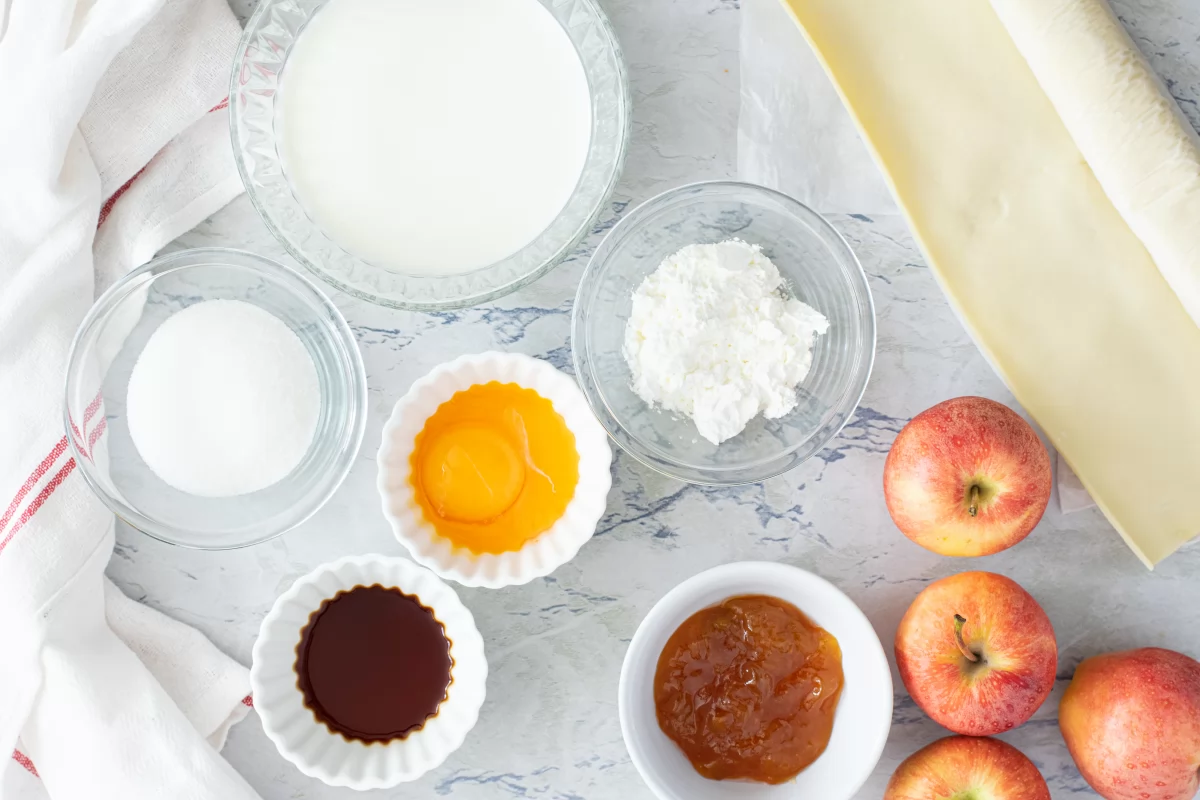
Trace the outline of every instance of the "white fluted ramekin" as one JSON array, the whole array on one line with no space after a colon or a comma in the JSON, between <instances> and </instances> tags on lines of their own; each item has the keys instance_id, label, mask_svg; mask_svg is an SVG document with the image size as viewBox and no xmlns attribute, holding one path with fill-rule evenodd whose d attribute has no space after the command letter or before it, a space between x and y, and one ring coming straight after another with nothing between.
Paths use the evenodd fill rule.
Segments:
<instances>
[{"instance_id":1,"label":"white fluted ramekin","mask_svg":"<svg viewBox=\"0 0 1200 800\"><path fill-rule=\"evenodd\" d=\"M305 774L331 785L363 790L392 787L416 779L438 766L460 746L475 724L485 696L488 668L482 640L472 616L452 588L432 573L404 559L374 555L348 557L322 566L298 580L281 596L264 619L254 649L250 679L255 702L264 730L281 755ZM325 727L304 704L295 667L302 629L324 601L334 597L338 592L376 584L397 589L420 600L444 626L453 662L447 696L432 719L403 739L371 743L349 740Z\"/></svg>"},{"instance_id":2,"label":"white fluted ramekin","mask_svg":"<svg viewBox=\"0 0 1200 800\"><path fill-rule=\"evenodd\" d=\"M416 382L398 402L384 428L378 458L378 486L386 516L398 540L406 547L413 559L442 576L468 586L495 588L521 584L548 574L571 559L590 538L603 515L611 482L610 468L612 456L607 437L574 380L547 363L525 355L490 352L462 357L441 365ZM425 518L410 485L410 460L418 433L437 408L457 392L493 381L515 384L533 390L551 403L573 434L579 458L579 479L574 496L562 516L551 528L516 551L497 554L475 554L439 535Z\"/></svg>"}]
</instances>

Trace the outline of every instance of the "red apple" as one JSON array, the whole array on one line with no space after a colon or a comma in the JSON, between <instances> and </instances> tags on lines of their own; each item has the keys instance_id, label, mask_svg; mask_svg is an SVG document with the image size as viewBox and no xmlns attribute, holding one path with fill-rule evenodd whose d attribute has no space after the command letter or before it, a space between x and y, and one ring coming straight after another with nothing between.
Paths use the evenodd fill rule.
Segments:
<instances>
[{"instance_id":1,"label":"red apple","mask_svg":"<svg viewBox=\"0 0 1200 800\"><path fill-rule=\"evenodd\" d=\"M1051 465L1047 450L1029 424L1008 407L982 397L961 397L938 404L915 417L900 431L887 456L884 473L884 495L891 517L903 533L918 544L938 554L950 556L982 556L1002 551L1025 538L1040 520L1050 498L1052 482Z\"/></svg>"},{"instance_id":2,"label":"red apple","mask_svg":"<svg viewBox=\"0 0 1200 800\"><path fill-rule=\"evenodd\" d=\"M1200 765L1200 663L1185 655L1161 648L1145 648L1096 656L1080 663L1059 707L1059 724L1068 748L1083 777L1105 800L1190 800L1197 794Z\"/></svg>"},{"instance_id":3,"label":"red apple","mask_svg":"<svg viewBox=\"0 0 1200 800\"><path fill-rule=\"evenodd\" d=\"M960 800L965 797L974 800L1052 800L1046 782L1033 763L1017 749L998 739L955 736L939 740L916 752L899 765L884 791L883 800Z\"/></svg>"},{"instance_id":4,"label":"red apple","mask_svg":"<svg viewBox=\"0 0 1200 800\"><path fill-rule=\"evenodd\" d=\"M1036 600L1015 582L1003 576L986 572L966 572L938 580L924 589L913 602L900 622L895 641L896 662L903 682L916 704L938 723L956 733L983 737L1006 731L1027 721L1046 699L1054 685L1058 649L1051 622Z\"/></svg>"}]
</instances>

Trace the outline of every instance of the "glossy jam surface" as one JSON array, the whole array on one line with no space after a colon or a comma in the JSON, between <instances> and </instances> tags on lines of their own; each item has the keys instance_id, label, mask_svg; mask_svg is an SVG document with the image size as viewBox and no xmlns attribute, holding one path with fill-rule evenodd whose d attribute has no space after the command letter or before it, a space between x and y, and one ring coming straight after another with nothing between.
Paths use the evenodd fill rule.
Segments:
<instances>
[{"instance_id":1,"label":"glossy jam surface","mask_svg":"<svg viewBox=\"0 0 1200 800\"><path fill-rule=\"evenodd\" d=\"M840 646L832 635L812 623L798 608L775 597L754 595L730 598L687 619L669 639L659 659L653 687L659 727L680 747L699 774L713 780L742 779L774 784L790 780L821 755L829 741L843 681Z\"/></svg>"},{"instance_id":2,"label":"glossy jam surface","mask_svg":"<svg viewBox=\"0 0 1200 800\"><path fill-rule=\"evenodd\" d=\"M530 389L492 381L461 391L442 404L428 420L416 438L410 465L410 478L417 503L438 534L475 553L499 553L519 550L525 543L548 530L563 515L574 494L579 478L579 459L573 434L549 401Z\"/></svg>"},{"instance_id":3,"label":"glossy jam surface","mask_svg":"<svg viewBox=\"0 0 1200 800\"><path fill-rule=\"evenodd\" d=\"M400 739L421 728L437 711L451 683L453 660L442 623L417 598L376 584L343 591L323 602L302 630L295 665L298 687L317 720L348 739L370 742Z\"/></svg>"}]
</instances>

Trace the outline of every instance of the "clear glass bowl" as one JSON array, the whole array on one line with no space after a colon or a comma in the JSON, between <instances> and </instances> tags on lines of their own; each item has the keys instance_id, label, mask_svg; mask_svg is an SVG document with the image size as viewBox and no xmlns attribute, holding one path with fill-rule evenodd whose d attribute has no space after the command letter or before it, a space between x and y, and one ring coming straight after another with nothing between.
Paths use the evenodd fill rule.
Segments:
<instances>
[{"instance_id":1,"label":"clear glass bowl","mask_svg":"<svg viewBox=\"0 0 1200 800\"><path fill-rule=\"evenodd\" d=\"M818 452L846 424L862 396L873 364L875 344L874 306L864 272L846 242L825 219L795 200L767 188L736 182L708 182L679 187L653 198L626 215L599 246L585 271L575 302L572 326L572 349L577 378L599 420L620 447L646 465L674 477L698 484L729 485L757 482L789 470ZM649 407L631 388L632 376L622 354L626 322L631 315L633 290L669 255L690 244L719 242L734 238L758 245L778 267L791 292L830 319L830 330L815 341L811 371L797 389L798 403L793 412L772 421L756 416L742 433L716 447L700 437L691 420Z\"/></svg>"},{"instance_id":2,"label":"clear glass bowl","mask_svg":"<svg viewBox=\"0 0 1200 800\"><path fill-rule=\"evenodd\" d=\"M66 380L64 418L69 446L87 483L106 505L129 524L159 540L196 549L227 549L251 545L273 538L304 522L327 501L349 472L362 440L367 416L367 388L364 368L353 334L339 311L313 283L294 270L248 252L219 248L180 251L156 259L128 274L103 294L86 315L72 344ZM207 498L184 493L163 482L142 460L129 434L125 411L128 381L134 365L150 336L170 315L196 303L213 299L233 299L253 303L278 317L296 333L313 358L319 381L321 408L312 444L300 463L286 478L265 489L237 497Z\"/></svg>"},{"instance_id":3,"label":"clear glass bowl","mask_svg":"<svg viewBox=\"0 0 1200 800\"><path fill-rule=\"evenodd\" d=\"M249 197L269 229L302 266L343 291L380 305L426 311L470 306L502 296L536 280L562 261L590 230L610 196L623 166L630 132L630 97L619 45L608 19L593 0L539 0L564 27L580 56L591 91L592 127L588 154L578 184L563 210L542 234L512 256L472 272L449 276L412 275L360 259L329 238L310 218L296 198L284 170L278 146L276 126L279 89L288 54L306 24L328 0L263 0L248 22L235 58L230 90L230 124L236 162Z\"/></svg>"}]
</instances>

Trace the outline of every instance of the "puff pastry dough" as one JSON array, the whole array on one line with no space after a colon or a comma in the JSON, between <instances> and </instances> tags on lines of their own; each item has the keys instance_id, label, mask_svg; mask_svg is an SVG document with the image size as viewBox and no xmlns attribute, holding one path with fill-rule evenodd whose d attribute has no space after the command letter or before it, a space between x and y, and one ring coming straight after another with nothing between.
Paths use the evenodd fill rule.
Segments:
<instances>
[{"instance_id":1,"label":"puff pastry dough","mask_svg":"<svg viewBox=\"0 0 1200 800\"><path fill-rule=\"evenodd\" d=\"M1197 309L1197 225L1194 135L1179 130L1180 118L1101 0L785 0L823 62L871 148L951 303L987 357L1076 472L1104 513L1150 567L1200 531L1200 329L1184 305Z\"/></svg>"},{"instance_id":2,"label":"puff pastry dough","mask_svg":"<svg viewBox=\"0 0 1200 800\"><path fill-rule=\"evenodd\" d=\"M1105 0L990 0L993 7L1111 201L1140 240L1196 324L1200 326L1200 140Z\"/></svg>"}]
</instances>

